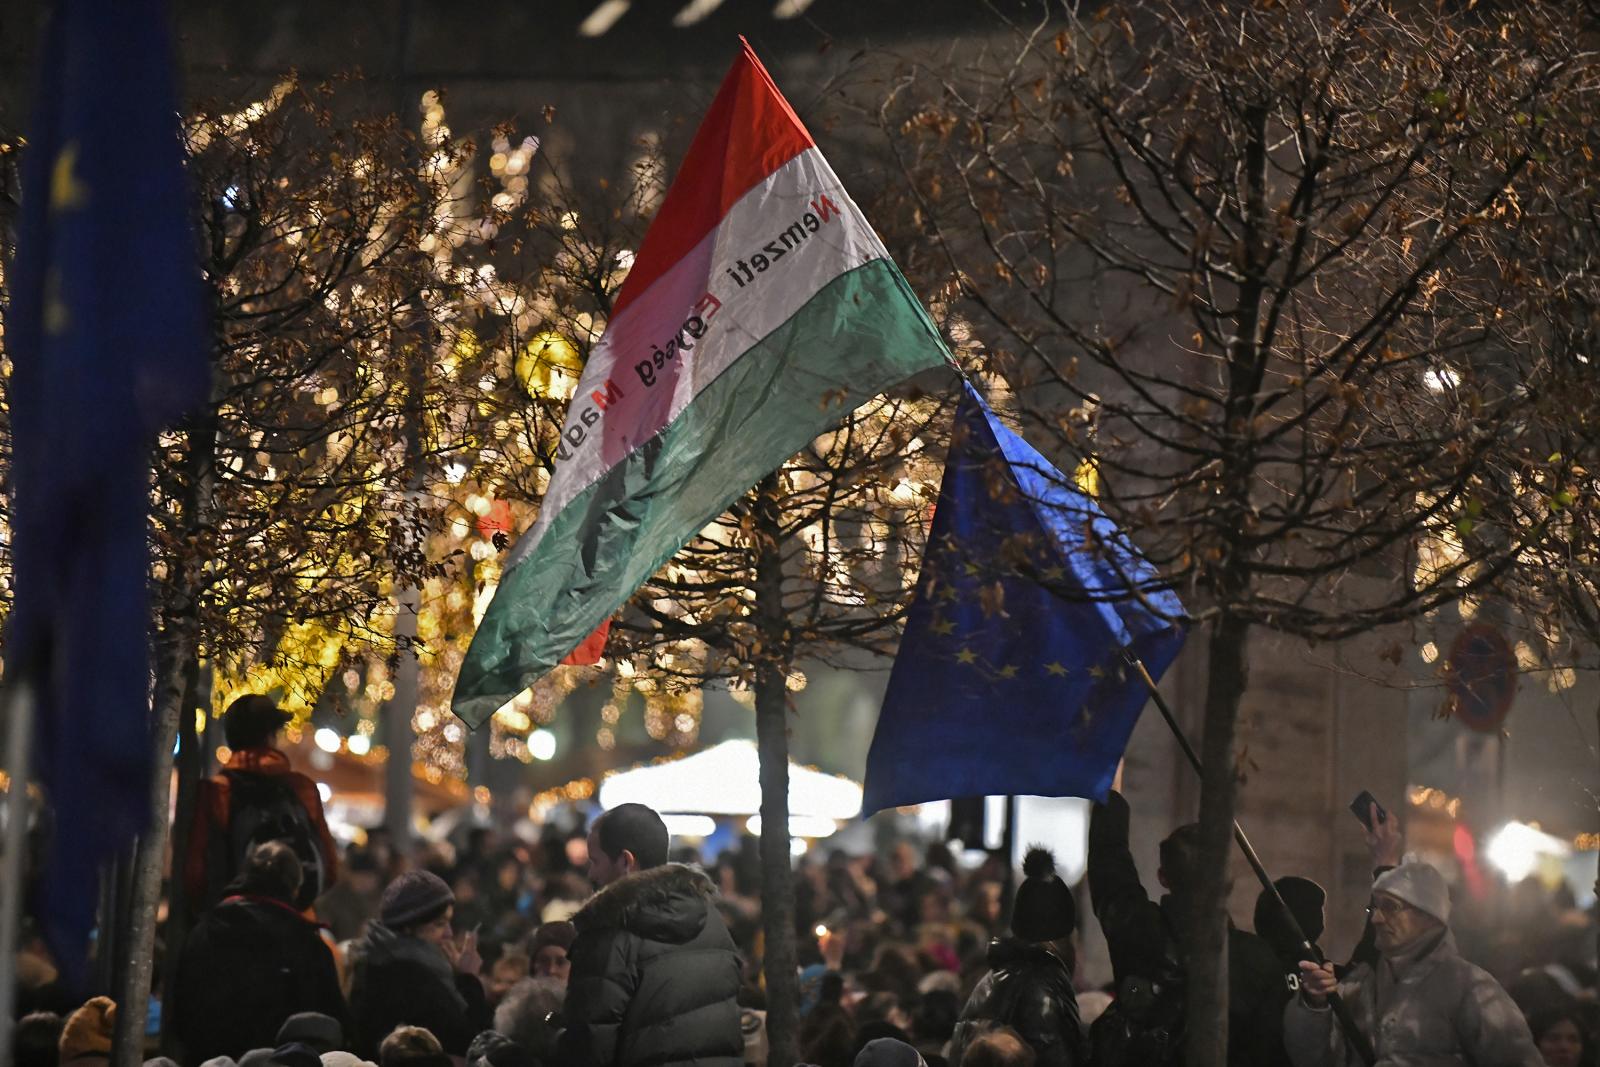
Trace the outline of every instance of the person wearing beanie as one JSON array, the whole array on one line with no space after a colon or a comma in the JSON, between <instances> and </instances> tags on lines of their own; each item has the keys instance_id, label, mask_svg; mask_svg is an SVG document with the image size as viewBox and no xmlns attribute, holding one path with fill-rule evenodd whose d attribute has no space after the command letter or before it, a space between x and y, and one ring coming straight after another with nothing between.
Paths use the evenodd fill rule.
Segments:
<instances>
[{"instance_id":1,"label":"person wearing beanie","mask_svg":"<svg viewBox=\"0 0 1600 1067\"><path fill-rule=\"evenodd\" d=\"M854 1067L927 1067L926 1062L918 1051L906 1042L893 1037L879 1037L866 1042L854 1059Z\"/></svg>"},{"instance_id":2,"label":"person wearing beanie","mask_svg":"<svg viewBox=\"0 0 1600 1067\"><path fill-rule=\"evenodd\" d=\"M294 907L304 870L298 857L287 843L272 840L254 850L226 898L201 916L182 944L169 1010L172 1030L182 1050L181 1062L192 1067L219 1056L238 1058L254 1048L273 1048L304 1038L279 1034L290 1019L322 1019L336 1046L348 1015L335 958L316 925Z\"/></svg>"},{"instance_id":3,"label":"person wearing beanie","mask_svg":"<svg viewBox=\"0 0 1600 1067\"><path fill-rule=\"evenodd\" d=\"M427 870L408 870L397 877L383 890L377 920L369 924L367 935L359 945L350 996L355 1035L350 1049L368 1059L377 1059L380 1045L399 1025L423 1028L432 1033L448 1055L464 1057L474 1036L492 1025L492 1014L479 973L482 967L475 930L456 938L452 929L454 896L447 883Z\"/></svg>"},{"instance_id":4,"label":"person wearing beanie","mask_svg":"<svg viewBox=\"0 0 1600 1067\"><path fill-rule=\"evenodd\" d=\"M1036 1054L1039 1067L1079 1067L1087 1062L1073 986L1074 954L1071 939L1077 924L1076 905L1071 890L1056 873L1053 853L1043 847L1030 848L1023 863L1024 879L1015 894L1010 924L1011 936L992 940L988 952L989 971L972 992L951 1039L951 1062L958 1065L966 1048L988 1030L1000 1025L1013 1028Z\"/></svg>"},{"instance_id":5,"label":"person wearing beanie","mask_svg":"<svg viewBox=\"0 0 1600 1067\"><path fill-rule=\"evenodd\" d=\"M320 1053L313 1046L297 1041L284 1044L273 1050L269 1063L278 1067L321 1067Z\"/></svg>"},{"instance_id":6,"label":"person wearing beanie","mask_svg":"<svg viewBox=\"0 0 1600 1067\"><path fill-rule=\"evenodd\" d=\"M1285 876L1275 880L1273 886L1283 901L1281 906L1271 891L1264 889L1258 894L1253 913L1253 931L1270 945L1277 956L1288 988L1296 991L1299 985L1298 961L1306 955L1294 930L1295 924L1313 944L1322 935L1325 925L1324 910L1327 892L1316 881L1296 876ZM1283 906L1287 907L1293 926L1283 914Z\"/></svg>"},{"instance_id":7,"label":"person wearing beanie","mask_svg":"<svg viewBox=\"0 0 1600 1067\"><path fill-rule=\"evenodd\" d=\"M1459 956L1449 925L1451 907L1448 885L1438 870L1422 862L1406 862L1384 872L1374 882L1369 914L1375 935L1376 961L1360 963L1340 982L1331 965L1301 961L1301 990L1284 1011L1286 1043L1295 1067L1342 1067L1354 1059L1327 1003L1327 995L1337 989L1361 1030L1373 1038L1380 1067L1426 1064L1430 1067L1540 1067L1544 1062L1519 1008L1490 974Z\"/></svg>"},{"instance_id":8,"label":"person wearing beanie","mask_svg":"<svg viewBox=\"0 0 1600 1067\"><path fill-rule=\"evenodd\" d=\"M298 1042L311 1046L320 1055L343 1047L344 1029L339 1019L318 1012L306 1011L293 1014L284 1021L276 1036L277 1046Z\"/></svg>"},{"instance_id":9,"label":"person wearing beanie","mask_svg":"<svg viewBox=\"0 0 1600 1067\"><path fill-rule=\"evenodd\" d=\"M577 934L576 928L570 921L556 921L541 924L531 938L529 948L530 972L533 977L547 977L555 979L563 986L567 984L570 972L570 951Z\"/></svg>"},{"instance_id":10,"label":"person wearing beanie","mask_svg":"<svg viewBox=\"0 0 1600 1067\"><path fill-rule=\"evenodd\" d=\"M99 996L92 998L68 1016L59 1040L59 1062L62 1067L101 1067L109 1061L116 1018L116 1005L109 997Z\"/></svg>"},{"instance_id":11,"label":"person wearing beanie","mask_svg":"<svg viewBox=\"0 0 1600 1067\"><path fill-rule=\"evenodd\" d=\"M1136 1067L1168 1061L1181 1045L1187 1008L1186 981L1181 944L1192 923L1192 901L1200 864L1199 826L1191 823L1174 829L1160 844L1157 878L1166 895L1152 901L1142 882L1130 846L1131 809L1120 793L1113 789L1091 811L1086 879L1095 911L1107 943L1118 995L1090 1028L1090 1044L1097 1067ZM1289 992L1275 952L1263 938L1230 925L1227 930L1228 1058L1229 1067L1279 1067L1285 1059L1280 1021Z\"/></svg>"}]
</instances>

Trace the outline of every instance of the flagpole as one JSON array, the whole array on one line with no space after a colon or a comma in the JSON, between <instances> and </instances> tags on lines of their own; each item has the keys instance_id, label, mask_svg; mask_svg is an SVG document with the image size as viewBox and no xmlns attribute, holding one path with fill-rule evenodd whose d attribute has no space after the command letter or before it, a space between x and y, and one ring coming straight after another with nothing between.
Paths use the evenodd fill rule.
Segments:
<instances>
[{"instance_id":1,"label":"flagpole","mask_svg":"<svg viewBox=\"0 0 1600 1067\"><path fill-rule=\"evenodd\" d=\"M0 1052L11 1049L15 1024L13 1008L17 986L17 956L24 891L24 855L27 850L28 800L27 791L31 750L34 700L31 688L25 681L20 681L8 687L6 694L6 745L8 782L5 806L5 823L0 868Z\"/></svg>"},{"instance_id":2,"label":"flagpole","mask_svg":"<svg viewBox=\"0 0 1600 1067\"><path fill-rule=\"evenodd\" d=\"M1264 889L1271 895L1307 958L1320 965L1328 962L1318 946L1305 935L1236 819L1233 824L1234 837L1245 857ZM1197 775L1203 775L1201 762L1145 665L1130 653L1125 659L1144 681L1152 700L1170 728ZM1327 1000L1345 1036L1365 1064L1371 1067L1376 1064L1376 1054L1371 1042L1355 1022L1342 998L1336 991L1327 994Z\"/></svg>"}]
</instances>

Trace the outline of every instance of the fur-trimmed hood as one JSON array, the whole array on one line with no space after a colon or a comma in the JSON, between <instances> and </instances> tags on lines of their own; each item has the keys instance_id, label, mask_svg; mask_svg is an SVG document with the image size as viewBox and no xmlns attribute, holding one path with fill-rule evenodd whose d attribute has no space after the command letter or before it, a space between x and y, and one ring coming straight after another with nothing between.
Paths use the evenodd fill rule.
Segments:
<instances>
[{"instance_id":1,"label":"fur-trimmed hood","mask_svg":"<svg viewBox=\"0 0 1600 1067\"><path fill-rule=\"evenodd\" d=\"M571 920L581 933L595 929L620 928L651 940L673 943L687 942L697 937L705 925L715 888L708 876L695 867L671 863L625 876L594 894Z\"/></svg>"}]
</instances>

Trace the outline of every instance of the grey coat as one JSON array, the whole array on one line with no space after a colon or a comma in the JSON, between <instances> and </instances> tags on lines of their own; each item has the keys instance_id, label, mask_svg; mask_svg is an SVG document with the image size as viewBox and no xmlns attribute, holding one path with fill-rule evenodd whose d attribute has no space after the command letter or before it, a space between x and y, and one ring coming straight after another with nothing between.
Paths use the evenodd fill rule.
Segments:
<instances>
[{"instance_id":1,"label":"grey coat","mask_svg":"<svg viewBox=\"0 0 1600 1067\"><path fill-rule=\"evenodd\" d=\"M1360 1028L1373 1039L1380 1067L1542 1067L1544 1061L1518 1008L1490 974L1460 957L1449 931L1411 952L1359 965L1337 987ZM1329 1008L1310 1008L1301 997L1293 998L1284 1010L1285 1042L1295 1067L1359 1067L1359 1057L1345 1042Z\"/></svg>"}]
</instances>

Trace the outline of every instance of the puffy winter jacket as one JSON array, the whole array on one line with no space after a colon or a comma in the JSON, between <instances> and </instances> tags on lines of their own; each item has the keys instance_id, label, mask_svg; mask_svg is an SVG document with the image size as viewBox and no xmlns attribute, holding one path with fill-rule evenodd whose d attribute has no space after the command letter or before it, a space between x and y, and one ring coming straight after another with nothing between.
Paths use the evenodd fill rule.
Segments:
<instances>
[{"instance_id":1,"label":"puffy winter jacket","mask_svg":"<svg viewBox=\"0 0 1600 1067\"><path fill-rule=\"evenodd\" d=\"M1374 1041L1378 1067L1540 1067L1544 1061L1517 1006L1488 973L1460 957L1448 930L1414 951L1357 966L1338 988L1358 1026ZM1285 1039L1295 1067L1344 1067L1361 1063L1344 1040L1329 1008L1312 1008L1298 996L1285 1007Z\"/></svg>"},{"instance_id":2,"label":"puffy winter jacket","mask_svg":"<svg viewBox=\"0 0 1600 1067\"><path fill-rule=\"evenodd\" d=\"M251 1048L275 1046L278 1029L290 1015L305 1011L320 1012L345 1022L348 1016L332 952L315 926L286 903L267 897L230 897L205 914L184 941L170 1012L173 1024L184 1048L183 1063L195 1065L217 1056L238 1057Z\"/></svg>"},{"instance_id":3,"label":"puffy winter jacket","mask_svg":"<svg viewBox=\"0 0 1600 1067\"><path fill-rule=\"evenodd\" d=\"M1039 1067L1079 1067L1088 1062L1070 969L1059 956L1045 948L1008 937L992 941L987 956L991 969L971 994L952 1039L951 1064L958 1067L968 1044L976 1037L986 1022L1014 1028L1036 1053Z\"/></svg>"},{"instance_id":4,"label":"puffy winter jacket","mask_svg":"<svg viewBox=\"0 0 1600 1067\"><path fill-rule=\"evenodd\" d=\"M572 919L580 932L570 951L571 969L557 1061L572 1067L643 1067L693 1063L706 1067L741 1067L744 1044L736 998L741 978L736 948L722 918L712 904L713 884L703 873L683 865L669 864L625 876L598 892Z\"/></svg>"}]
</instances>

